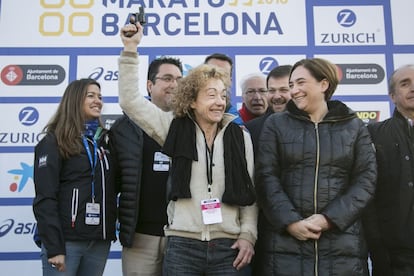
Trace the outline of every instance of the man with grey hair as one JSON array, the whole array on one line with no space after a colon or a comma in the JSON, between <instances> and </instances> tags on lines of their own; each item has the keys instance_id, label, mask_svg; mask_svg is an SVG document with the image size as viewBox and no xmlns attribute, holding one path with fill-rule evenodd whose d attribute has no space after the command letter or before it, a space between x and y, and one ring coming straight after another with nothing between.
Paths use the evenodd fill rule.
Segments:
<instances>
[{"instance_id":1,"label":"man with grey hair","mask_svg":"<svg viewBox=\"0 0 414 276\"><path fill-rule=\"evenodd\" d=\"M378 169L377 188L374 200L368 208L364 220L370 255L372 262L373 276L391 275L395 276L408 275L414 275L414 150L414 127L414 64L399 67L391 76L389 83L389 95L395 106L393 116L385 121L368 125L376 150Z\"/></svg>"},{"instance_id":2,"label":"man with grey hair","mask_svg":"<svg viewBox=\"0 0 414 276\"><path fill-rule=\"evenodd\" d=\"M267 96L266 77L261 73L252 73L242 78L240 85L242 90L242 94L243 104L241 109L239 109L239 113L244 123L249 121L264 114L268 107Z\"/></svg>"},{"instance_id":3,"label":"man with grey hair","mask_svg":"<svg viewBox=\"0 0 414 276\"><path fill-rule=\"evenodd\" d=\"M266 79L268 92L267 94L268 108L266 112L262 115L250 121L245 124L251 135L254 149L257 153L258 142L264 123L269 116L274 113L284 111L287 103L291 98L289 84L289 76L292 65L282 65L278 66L271 70Z\"/></svg>"}]
</instances>

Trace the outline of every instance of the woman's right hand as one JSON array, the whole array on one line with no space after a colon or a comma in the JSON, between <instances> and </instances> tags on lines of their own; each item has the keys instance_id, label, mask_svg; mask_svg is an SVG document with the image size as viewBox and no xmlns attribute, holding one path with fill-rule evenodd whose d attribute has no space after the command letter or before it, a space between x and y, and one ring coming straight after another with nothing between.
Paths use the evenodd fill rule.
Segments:
<instances>
[{"instance_id":1,"label":"woman's right hand","mask_svg":"<svg viewBox=\"0 0 414 276\"><path fill-rule=\"evenodd\" d=\"M139 22L138 22L134 24L128 24L122 27L120 33L121 39L124 45L124 51L129 52L136 52L137 50L137 46L140 42L142 38L143 34L143 28Z\"/></svg>"},{"instance_id":2,"label":"woman's right hand","mask_svg":"<svg viewBox=\"0 0 414 276\"><path fill-rule=\"evenodd\" d=\"M299 240L304 241L308 240L309 239L317 240L320 238L322 229L321 227L310 222L305 220L301 220L288 225L287 230L292 236Z\"/></svg>"},{"instance_id":3,"label":"woman's right hand","mask_svg":"<svg viewBox=\"0 0 414 276\"><path fill-rule=\"evenodd\" d=\"M56 268L59 272L64 272L65 270L65 255L57 255L53 257L48 259L48 261L51 265L51 266Z\"/></svg>"}]
</instances>

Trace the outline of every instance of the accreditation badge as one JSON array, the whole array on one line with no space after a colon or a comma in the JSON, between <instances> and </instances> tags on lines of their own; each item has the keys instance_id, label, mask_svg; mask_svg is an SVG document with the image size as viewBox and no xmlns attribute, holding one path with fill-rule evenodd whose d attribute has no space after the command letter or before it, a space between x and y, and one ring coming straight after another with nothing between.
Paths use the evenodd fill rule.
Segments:
<instances>
[{"instance_id":1,"label":"accreditation badge","mask_svg":"<svg viewBox=\"0 0 414 276\"><path fill-rule=\"evenodd\" d=\"M87 202L86 207L85 224L90 225L99 225L100 221L100 204L98 203L88 203Z\"/></svg>"},{"instance_id":2,"label":"accreditation badge","mask_svg":"<svg viewBox=\"0 0 414 276\"><path fill-rule=\"evenodd\" d=\"M201 206L203 222L205 225L212 224L221 223L222 221L221 204L219 199L217 198L214 198L210 199L206 199L201 201Z\"/></svg>"},{"instance_id":3,"label":"accreditation badge","mask_svg":"<svg viewBox=\"0 0 414 276\"><path fill-rule=\"evenodd\" d=\"M169 171L169 165L170 161L168 156L160 152L155 152L154 154L153 171L161 171L165 172Z\"/></svg>"}]
</instances>

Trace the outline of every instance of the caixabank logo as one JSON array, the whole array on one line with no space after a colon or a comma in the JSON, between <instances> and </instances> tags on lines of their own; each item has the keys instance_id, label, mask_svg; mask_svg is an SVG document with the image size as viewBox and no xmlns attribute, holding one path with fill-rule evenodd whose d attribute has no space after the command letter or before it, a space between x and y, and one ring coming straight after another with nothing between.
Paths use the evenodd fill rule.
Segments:
<instances>
[{"instance_id":1,"label":"caixabank logo","mask_svg":"<svg viewBox=\"0 0 414 276\"><path fill-rule=\"evenodd\" d=\"M48 65L44 64L26 65L10 64L12 65L6 65L1 71L1 81L5 84L10 86L19 85L57 85L63 82L65 78L66 74L64 68L59 65Z\"/></svg>"},{"instance_id":2,"label":"caixabank logo","mask_svg":"<svg viewBox=\"0 0 414 276\"><path fill-rule=\"evenodd\" d=\"M33 165L30 165L24 162L20 162L19 168L12 169L7 171L8 173L13 175L13 181L10 183L9 188L10 192L22 192L29 180L32 179L33 181Z\"/></svg>"}]
</instances>

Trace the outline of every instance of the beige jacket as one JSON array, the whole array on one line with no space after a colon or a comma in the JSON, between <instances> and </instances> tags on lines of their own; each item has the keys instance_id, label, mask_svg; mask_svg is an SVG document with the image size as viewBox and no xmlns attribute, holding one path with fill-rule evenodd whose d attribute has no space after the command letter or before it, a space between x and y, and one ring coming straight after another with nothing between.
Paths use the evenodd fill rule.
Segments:
<instances>
[{"instance_id":1,"label":"beige jacket","mask_svg":"<svg viewBox=\"0 0 414 276\"><path fill-rule=\"evenodd\" d=\"M242 207L232 206L222 203L221 208L223 223L204 225L202 220L201 205L201 200L209 198L207 187L206 156L205 158L206 146L202 130L197 125L196 130L196 145L199 158L192 163L190 186L192 198L188 199L181 199L169 202L167 210L168 216L168 225L164 227L166 236L171 235L192 238L204 241L219 238L245 239L254 244L257 237L257 205ZM119 103L124 112L150 136L160 144L164 144L173 116L172 112L164 112L149 101L140 93L138 86L138 53L122 52L119 61ZM214 162L213 173L212 197L221 199L224 192L225 184L223 136L225 129L234 116L230 114L225 114L222 122L224 126L218 133L214 141L213 164ZM254 170L252 142L249 133L243 130L245 143L247 165L249 173L252 178Z\"/></svg>"}]
</instances>

